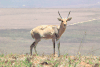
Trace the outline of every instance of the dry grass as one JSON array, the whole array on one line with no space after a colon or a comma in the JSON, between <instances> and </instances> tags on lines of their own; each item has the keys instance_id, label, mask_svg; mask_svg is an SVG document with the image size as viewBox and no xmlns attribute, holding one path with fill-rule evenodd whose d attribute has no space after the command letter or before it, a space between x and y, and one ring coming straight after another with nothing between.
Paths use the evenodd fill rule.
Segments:
<instances>
[{"instance_id":1,"label":"dry grass","mask_svg":"<svg viewBox=\"0 0 100 67\"><path fill-rule=\"evenodd\" d=\"M81 56L81 54L79 54L75 56L69 56L68 54L62 55L59 57L56 56L58 55L52 56L54 55L45 55L39 56L34 54L31 56L28 54L24 54L26 55L22 54L23 55L18 54L9 54L4 56L3 54L1 55L0 56L0 67L99 67L100 65L100 57L98 56L91 56L93 55L89 56Z\"/></svg>"}]
</instances>

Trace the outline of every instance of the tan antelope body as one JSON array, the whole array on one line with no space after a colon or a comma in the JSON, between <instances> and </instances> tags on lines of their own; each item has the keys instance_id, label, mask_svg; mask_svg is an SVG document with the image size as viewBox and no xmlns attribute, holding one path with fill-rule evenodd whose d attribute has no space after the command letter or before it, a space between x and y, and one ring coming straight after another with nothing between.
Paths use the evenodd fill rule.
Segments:
<instances>
[{"instance_id":1,"label":"tan antelope body","mask_svg":"<svg viewBox=\"0 0 100 67\"><path fill-rule=\"evenodd\" d=\"M31 34L33 38L38 39L40 37L41 39L52 39L55 35L54 34L58 32L59 26L55 25L43 25L39 26L31 30ZM39 35L39 37L38 36L36 35Z\"/></svg>"},{"instance_id":2,"label":"tan antelope body","mask_svg":"<svg viewBox=\"0 0 100 67\"><path fill-rule=\"evenodd\" d=\"M65 19L67 18L64 19L60 16L62 18L58 18L59 22L60 20L61 22L60 26L56 25L42 25L38 26L30 31L32 38L36 39L35 40L30 47L30 52L32 56L32 48L34 47L35 52L37 55L36 47L37 43L42 39L52 39L53 45L53 52L55 55L55 40L58 41L59 41L58 45L57 43L58 47L58 56L60 56L60 45L60 41L59 40L61 36L64 32L66 30L67 22L68 21L69 21L73 18L69 18ZM58 14L60 15L60 13Z\"/></svg>"}]
</instances>

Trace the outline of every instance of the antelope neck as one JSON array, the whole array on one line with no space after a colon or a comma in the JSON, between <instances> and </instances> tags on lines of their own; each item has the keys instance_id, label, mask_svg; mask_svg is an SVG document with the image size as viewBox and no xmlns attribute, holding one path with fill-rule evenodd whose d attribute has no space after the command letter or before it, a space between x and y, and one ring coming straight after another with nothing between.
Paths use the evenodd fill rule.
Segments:
<instances>
[{"instance_id":1,"label":"antelope neck","mask_svg":"<svg viewBox=\"0 0 100 67\"><path fill-rule=\"evenodd\" d=\"M60 38L62 34L63 34L66 29L67 28L63 28L61 24L59 30L59 33L58 31L59 38Z\"/></svg>"}]
</instances>

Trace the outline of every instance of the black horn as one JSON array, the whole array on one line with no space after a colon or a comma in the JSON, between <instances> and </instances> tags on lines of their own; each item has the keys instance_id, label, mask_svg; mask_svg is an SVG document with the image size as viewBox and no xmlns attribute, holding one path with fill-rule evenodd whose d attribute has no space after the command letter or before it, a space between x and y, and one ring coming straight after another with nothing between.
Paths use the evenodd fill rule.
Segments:
<instances>
[{"instance_id":1,"label":"black horn","mask_svg":"<svg viewBox=\"0 0 100 67\"><path fill-rule=\"evenodd\" d=\"M67 17L68 19L69 16L71 11L69 11L69 13Z\"/></svg>"},{"instance_id":2,"label":"black horn","mask_svg":"<svg viewBox=\"0 0 100 67\"><path fill-rule=\"evenodd\" d=\"M59 17L60 16L62 18L59 12L58 10Z\"/></svg>"}]
</instances>

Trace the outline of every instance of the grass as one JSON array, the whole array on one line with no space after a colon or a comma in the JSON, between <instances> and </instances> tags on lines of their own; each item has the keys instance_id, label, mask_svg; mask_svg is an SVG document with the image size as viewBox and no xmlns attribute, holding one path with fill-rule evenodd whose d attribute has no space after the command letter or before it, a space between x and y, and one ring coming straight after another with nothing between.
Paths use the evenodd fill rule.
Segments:
<instances>
[{"instance_id":1,"label":"grass","mask_svg":"<svg viewBox=\"0 0 100 67\"><path fill-rule=\"evenodd\" d=\"M9 55L1 56L0 54L0 67L85 67L83 66L87 67L91 67L100 66L100 57L96 56L91 56L93 55L89 56L81 56L79 57L78 55L74 56L64 55L65 56L62 55L59 57L51 55L37 56L34 54L31 56L27 54L28 55L21 54L23 55L19 54L7 54Z\"/></svg>"}]
</instances>

